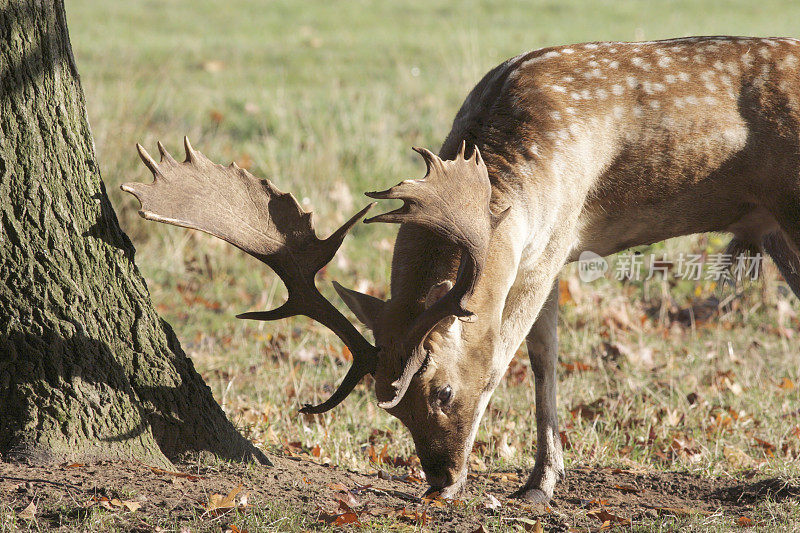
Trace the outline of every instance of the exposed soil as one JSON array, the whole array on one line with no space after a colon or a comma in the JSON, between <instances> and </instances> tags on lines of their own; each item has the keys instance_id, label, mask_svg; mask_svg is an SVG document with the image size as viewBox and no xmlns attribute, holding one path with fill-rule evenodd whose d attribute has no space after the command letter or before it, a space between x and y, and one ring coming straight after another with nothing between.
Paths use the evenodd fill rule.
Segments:
<instances>
[{"instance_id":1,"label":"exposed soil","mask_svg":"<svg viewBox=\"0 0 800 533\"><path fill-rule=\"evenodd\" d=\"M708 479L676 472L640 473L616 469L577 468L569 470L567 481L559 485L549 507L528 505L505 497L521 483L525 473L515 472L472 475L463 502L445 504L419 500L426 486L415 479L384 479L386 473L368 475L326 466L292 457L275 457L273 467L216 464L208 468L185 462L177 469L196 478L178 477L172 473L154 470L140 463L101 462L96 464L46 467L0 463L0 501L19 512L35 499L38 510L36 518L40 527L59 527L65 516L79 517L88 502L114 498L141 503L141 508L133 512L119 512L132 530L153 531L152 520L143 521L143 517L164 517L192 522L204 511L211 493L227 494L241 484L243 494L247 494L247 509L276 503L308 517L310 523L322 527L347 510L337 503L337 495L350 502L363 524L391 516L411 525L422 520L424 511L427 524L441 531L475 531L482 523L499 518L505 520L524 519L518 524L529 527L533 520L540 519L546 531L562 531L571 528L597 528L605 520L635 521L666 515L723 513L732 520L748 515L753 505L768 497L774 500L800 497L800 488L775 479L755 480ZM488 492L498 498L500 508L490 509ZM226 525L226 517L214 518L213 529Z\"/></svg>"}]
</instances>

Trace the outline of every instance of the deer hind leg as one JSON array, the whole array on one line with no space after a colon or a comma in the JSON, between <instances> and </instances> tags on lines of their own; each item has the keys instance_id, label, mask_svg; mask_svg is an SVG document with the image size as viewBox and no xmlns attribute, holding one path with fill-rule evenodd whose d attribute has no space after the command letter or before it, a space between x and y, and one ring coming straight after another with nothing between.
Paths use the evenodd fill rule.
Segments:
<instances>
[{"instance_id":1,"label":"deer hind leg","mask_svg":"<svg viewBox=\"0 0 800 533\"><path fill-rule=\"evenodd\" d=\"M763 247L773 260L786 281L796 296L800 299L800 220L794 223L794 228L787 228L791 231L776 231L765 236L763 240ZM781 225L786 229L786 225Z\"/></svg>"},{"instance_id":2,"label":"deer hind leg","mask_svg":"<svg viewBox=\"0 0 800 533\"><path fill-rule=\"evenodd\" d=\"M517 491L512 496L535 502L547 502L552 498L554 487L565 475L562 450L558 426L556 401L558 342L557 335L558 281L556 280L540 313L526 338L527 349L535 378L535 408L537 439L535 466L526 484Z\"/></svg>"}]
</instances>

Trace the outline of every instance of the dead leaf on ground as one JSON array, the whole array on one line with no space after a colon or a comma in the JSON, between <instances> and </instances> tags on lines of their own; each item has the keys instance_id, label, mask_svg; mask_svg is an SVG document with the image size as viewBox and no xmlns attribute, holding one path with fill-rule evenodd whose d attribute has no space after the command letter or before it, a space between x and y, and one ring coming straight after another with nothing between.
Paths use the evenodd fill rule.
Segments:
<instances>
[{"instance_id":1,"label":"dead leaf on ground","mask_svg":"<svg viewBox=\"0 0 800 533\"><path fill-rule=\"evenodd\" d=\"M540 533L544 533L543 527L539 519L534 520L529 518L523 517L504 517L500 520L505 520L513 522L517 522L521 525L523 530L527 532Z\"/></svg>"},{"instance_id":2,"label":"dead leaf on ground","mask_svg":"<svg viewBox=\"0 0 800 533\"><path fill-rule=\"evenodd\" d=\"M735 468L744 468L754 464L754 460L742 450L732 446L725 446L723 450L723 454L728 463Z\"/></svg>"},{"instance_id":3,"label":"dead leaf on ground","mask_svg":"<svg viewBox=\"0 0 800 533\"><path fill-rule=\"evenodd\" d=\"M236 497L241 491L243 487L241 483L226 495L215 493L210 495L206 504L206 513L217 513L226 511L235 507L236 505Z\"/></svg>"},{"instance_id":4,"label":"dead leaf on ground","mask_svg":"<svg viewBox=\"0 0 800 533\"><path fill-rule=\"evenodd\" d=\"M622 484L620 485L615 485L614 488L626 494L637 494L642 491L641 490L641 489L628 485Z\"/></svg>"},{"instance_id":5,"label":"dead leaf on ground","mask_svg":"<svg viewBox=\"0 0 800 533\"><path fill-rule=\"evenodd\" d=\"M37 509L34 501L31 501L28 506L27 506L22 510L17 513L17 517L21 519L28 520L35 520L35 516Z\"/></svg>"},{"instance_id":6,"label":"dead leaf on ground","mask_svg":"<svg viewBox=\"0 0 800 533\"><path fill-rule=\"evenodd\" d=\"M490 493L486 493L486 500L487 500L484 504L484 508L494 510L501 508L502 504L495 496Z\"/></svg>"},{"instance_id":7,"label":"dead leaf on ground","mask_svg":"<svg viewBox=\"0 0 800 533\"><path fill-rule=\"evenodd\" d=\"M740 516L736 521L737 526L745 528L753 527L754 526L754 522L751 518L744 516Z\"/></svg>"},{"instance_id":8,"label":"dead leaf on ground","mask_svg":"<svg viewBox=\"0 0 800 533\"><path fill-rule=\"evenodd\" d=\"M137 511L142 506L141 502L136 501L122 500L115 498L110 499L104 496L98 497L99 496L93 496L83 507L88 508L97 505L112 511L124 509L131 512Z\"/></svg>"},{"instance_id":9,"label":"dead leaf on ground","mask_svg":"<svg viewBox=\"0 0 800 533\"><path fill-rule=\"evenodd\" d=\"M615 523L625 525L630 525L630 520L613 514L603 508L597 508L599 509L594 509L587 512L587 515L596 519L603 523L608 522L612 524Z\"/></svg>"}]
</instances>

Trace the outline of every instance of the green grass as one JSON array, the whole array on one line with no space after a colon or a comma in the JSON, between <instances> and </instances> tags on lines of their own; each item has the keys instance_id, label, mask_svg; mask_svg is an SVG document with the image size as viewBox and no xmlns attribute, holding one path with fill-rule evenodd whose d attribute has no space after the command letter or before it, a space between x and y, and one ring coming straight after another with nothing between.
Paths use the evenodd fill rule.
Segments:
<instances>
[{"instance_id":1,"label":"green grass","mask_svg":"<svg viewBox=\"0 0 800 533\"><path fill-rule=\"evenodd\" d=\"M336 465L369 470L363 450L373 429L391 431L377 440L390 445L392 455L410 455L414 447L400 424L376 407L371 390L364 384L342 407L321 417L297 416L298 405L327 395L346 369L339 357L340 344L332 334L303 318L265 324L235 320L235 312L275 307L286 294L274 275L255 260L210 237L139 220L134 200L117 190L121 182L151 179L134 152L136 141L153 148L158 138L177 153L184 133L208 156L223 163L235 159L314 208L320 233L327 234L365 202L362 191L381 189L410 176L422 176L422 166L410 145L438 148L461 101L484 72L511 55L542 46L581 41L652 39L694 34L800 35L800 3L790 1L626 1L444 2L436 1L264 2L189 0L110 2L71 0L67 6L72 43L82 78L102 172L119 218L138 249L136 258L160 312L175 327L184 346L228 412L244 431L270 450L280 450L285 440L320 446ZM660 287L604 282L589 286L561 311L561 361L590 364L593 370L560 375L560 418L573 448L567 452L567 464L620 465L692 470L715 476L751 468L797 478L795 418L781 418L798 407L798 389L784 391L775 385L785 376L799 384L797 339L775 333L778 325L796 331L798 324L777 311L778 285L770 271L765 287L749 287L728 317L697 328L675 327L646 316L645 308L662 303ZM500 385L478 437L493 450L505 430L517 454L504 459L491 452L486 468L530 466L535 433L530 375ZM329 280L386 293L394 227L357 226L319 285L333 299ZM672 252L722 247L722 243L687 237L665 245ZM678 306L711 295L713 286L673 288ZM668 449L677 437L691 442L689 455L679 448L668 463L653 452ZM598 419L571 416L571 408L601 400ZM725 447L744 451L753 462L738 466L725 459ZM609 345L623 345L635 357L606 358ZM638 323L633 328L613 326L613 314L622 312ZM767 457L755 437L778 446L773 458ZM651 351L655 369L637 362L636 354Z\"/></svg>"}]
</instances>

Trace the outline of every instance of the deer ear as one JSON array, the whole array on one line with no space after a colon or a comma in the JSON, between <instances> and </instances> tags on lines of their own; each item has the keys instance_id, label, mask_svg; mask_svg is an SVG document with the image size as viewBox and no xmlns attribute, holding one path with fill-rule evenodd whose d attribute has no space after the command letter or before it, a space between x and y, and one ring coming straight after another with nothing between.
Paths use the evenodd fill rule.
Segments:
<instances>
[{"instance_id":1,"label":"deer ear","mask_svg":"<svg viewBox=\"0 0 800 533\"><path fill-rule=\"evenodd\" d=\"M332 281L333 285L337 293L347 306L363 324L373 331L376 323L382 312L384 306L386 302L378 298L349 289L345 288L335 281Z\"/></svg>"},{"instance_id":2,"label":"deer ear","mask_svg":"<svg viewBox=\"0 0 800 533\"><path fill-rule=\"evenodd\" d=\"M430 288L426 297L425 304L425 308L428 309L437 301L453 288L453 284L450 280L446 280L434 285Z\"/></svg>"}]
</instances>

